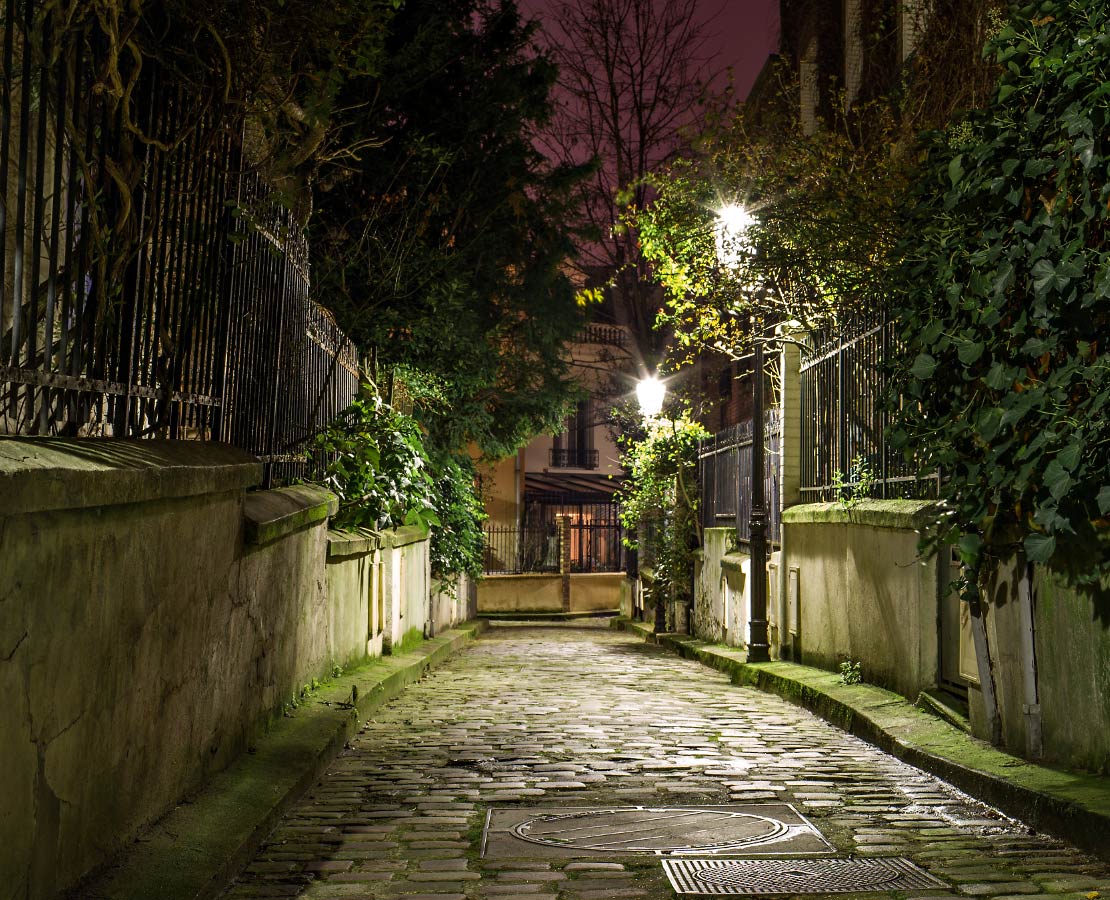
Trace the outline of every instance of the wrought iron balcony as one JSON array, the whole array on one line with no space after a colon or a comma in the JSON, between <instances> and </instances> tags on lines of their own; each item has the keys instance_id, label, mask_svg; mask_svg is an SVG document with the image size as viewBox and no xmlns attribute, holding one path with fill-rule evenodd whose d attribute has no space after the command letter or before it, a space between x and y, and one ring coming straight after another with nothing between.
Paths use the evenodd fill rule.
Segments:
<instances>
[{"instance_id":1,"label":"wrought iron balcony","mask_svg":"<svg viewBox=\"0 0 1110 900\"><path fill-rule=\"evenodd\" d=\"M554 449L549 450L549 468L556 468L596 469L599 465L599 451L595 449Z\"/></svg>"},{"instance_id":2,"label":"wrought iron balcony","mask_svg":"<svg viewBox=\"0 0 1110 900\"><path fill-rule=\"evenodd\" d=\"M626 333L620 327L598 324L591 324L584 327L578 339L580 343L604 345L618 347L624 347L626 340Z\"/></svg>"}]
</instances>

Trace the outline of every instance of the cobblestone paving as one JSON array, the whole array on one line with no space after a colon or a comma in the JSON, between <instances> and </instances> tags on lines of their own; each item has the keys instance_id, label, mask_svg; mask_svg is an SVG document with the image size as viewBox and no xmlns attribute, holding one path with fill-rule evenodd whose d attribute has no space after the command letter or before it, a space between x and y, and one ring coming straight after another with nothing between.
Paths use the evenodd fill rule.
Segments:
<instances>
[{"instance_id":1,"label":"cobblestone paving","mask_svg":"<svg viewBox=\"0 0 1110 900\"><path fill-rule=\"evenodd\" d=\"M226 898L372 898L376 900L598 900L673 897L658 859L650 856L573 859L539 858L522 842L520 859L481 858L482 829L489 808L536 806L680 806L759 802L792 802L844 856L906 856L953 887L892 895L897 897L1086 898L1094 891L1110 899L1110 868L1055 840L1037 834L774 696L730 684L724 675L601 627L501 627L378 711L322 780L282 822Z\"/></svg>"}]
</instances>

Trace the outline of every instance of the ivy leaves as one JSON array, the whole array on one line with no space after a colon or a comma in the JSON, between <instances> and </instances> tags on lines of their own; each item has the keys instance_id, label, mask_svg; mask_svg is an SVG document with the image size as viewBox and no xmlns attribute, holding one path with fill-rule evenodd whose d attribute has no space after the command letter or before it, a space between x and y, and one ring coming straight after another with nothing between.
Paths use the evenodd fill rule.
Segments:
<instances>
[{"instance_id":1,"label":"ivy leaves","mask_svg":"<svg viewBox=\"0 0 1110 900\"><path fill-rule=\"evenodd\" d=\"M696 509L698 494L696 483L698 442L709 435L700 424L683 415L676 419L656 420L648 424L646 432L638 438L622 438L623 465L628 475L619 493L621 522L630 532L646 539L647 545L639 548L653 561L657 586L665 585L684 596L689 593L689 581L693 563L692 546L696 541Z\"/></svg>"},{"instance_id":2,"label":"ivy leaves","mask_svg":"<svg viewBox=\"0 0 1110 900\"><path fill-rule=\"evenodd\" d=\"M1049 564L1087 583L1110 569L1106 523L1110 502L1110 430L1106 415L1110 397L1110 370L1101 344L1110 324L1110 249L1107 245L1110 149L1104 136L1110 120L1108 14L1104 4L1088 0L1049 0L1021 8L988 48L1004 71L991 105L962 124L960 142L949 132L932 133L925 141L926 161L891 282L908 362L898 387L910 402L899 404L894 441L908 448L928 468L942 470L949 515L937 521L939 540L971 535L982 541L970 558L983 554L1005 555L1020 547L1031 561Z\"/></svg>"},{"instance_id":3,"label":"ivy leaves","mask_svg":"<svg viewBox=\"0 0 1110 900\"><path fill-rule=\"evenodd\" d=\"M357 399L315 439L315 449L328 460L321 482L340 498L340 510L331 522L335 527L381 529L413 524L426 528L442 524L435 510L434 481L423 445L420 429L414 420L390 407L374 392Z\"/></svg>"}]
</instances>

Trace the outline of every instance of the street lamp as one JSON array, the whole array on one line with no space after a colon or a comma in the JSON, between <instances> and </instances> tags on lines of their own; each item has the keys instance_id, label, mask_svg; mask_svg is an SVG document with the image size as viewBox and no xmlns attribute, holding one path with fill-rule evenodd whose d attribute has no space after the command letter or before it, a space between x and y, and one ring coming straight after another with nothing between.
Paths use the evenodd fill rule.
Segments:
<instances>
[{"instance_id":1,"label":"street lamp","mask_svg":"<svg viewBox=\"0 0 1110 900\"><path fill-rule=\"evenodd\" d=\"M767 662L770 658L769 652L767 610L767 515L765 498L763 344L753 316L753 428L751 505L749 521L749 541L752 579L750 595L751 605L750 633L747 658L749 662ZM741 260L745 246L745 232L756 220L743 206L731 205L719 210L716 232L717 257L720 265L727 268L735 268ZM738 477L738 510L741 483Z\"/></svg>"},{"instance_id":2,"label":"street lamp","mask_svg":"<svg viewBox=\"0 0 1110 900\"><path fill-rule=\"evenodd\" d=\"M665 384L657 376L653 375L639 380L636 389L636 393L641 412L646 421L654 420L661 413L666 391ZM655 622L654 629L656 633L663 633L666 628L665 608L661 591L655 590Z\"/></svg>"},{"instance_id":3,"label":"street lamp","mask_svg":"<svg viewBox=\"0 0 1110 900\"><path fill-rule=\"evenodd\" d=\"M647 419L653 419L660 414L666 394L666 388L663 382L653 375L640 380L637 385L636 390L637 399L643 416Z\"/></svg>"}]
</instances>

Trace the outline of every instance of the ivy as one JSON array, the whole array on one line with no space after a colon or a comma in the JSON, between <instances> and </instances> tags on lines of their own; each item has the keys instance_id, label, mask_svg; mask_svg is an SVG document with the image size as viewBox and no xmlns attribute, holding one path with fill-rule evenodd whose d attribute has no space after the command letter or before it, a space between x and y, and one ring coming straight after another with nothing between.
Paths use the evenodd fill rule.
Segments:
<instances>
[{"instance_id":1,"label":"ivy","mask_svg":"<svg viewBox=\"0 0 1110 900\"><path fill-rule=\"evenodd\" d=\"M649 422L641 436L626 436L621 439L626 480L619 493L621 524L637 538L625 540L629 546L640 550L653 564L656 587L677 598L688 598L693 567L692 551L699 543L697 516L698 492L696 479L698 442L709 435L702 426L685 414L676 419L660 419Z\"/></svg>"},{"instance_id":2,"label":"ivy","mask_svg":"<svg viewBox=\"0 0 1110 900\"><path fill-rule=\"evenodd\" d=\"M484 542L482 524L487 518L481 499L475 489L476 475L473 462L465 457L448 457L438 462L434 481L436 514L440 525L431 532L431 563L433 575L450 583L456 582L459 575L464 573L476 578L482 574Z\"/></svg>"},{"instance_id":3,"label":"ivy","mask_svg":"<svg viewBox=\"0 0 1110 900\"><path fill-rule=\"evenodd\" d=\"M1003 71L990 104L956 127L928 134L924 141L925 161L916 191L910 196L906 236L891 274L891 290L906 352L896 388L907 402L896 402L893 441L918 458L926 469L941 471L944 508L929 543L956 542L969 566L1022 551L1029 561L1048 564L1078 583L1090 583L1110 572L1107 531L1110 508L1110 369L1105 336L1110 332L1110 247L1107 242L1110 154L1110 11L1097 0L1047 0L1019 8L986 50Z\"/></svg>"},{"instance_id":4,"label":"ivy","mask_svg":"<svg viewBox=\"0 0 1110 900\"><path fill-rule=\"evenodd\" d=\"M320 482L340 498L339 512L332 520L333 527L382 529L410 525L429 527L441 524L435 509L434 477L428 463L420 429L414 419L400 413L384 402L370 386L314 440L315 450L328 460Z\"/></svg>"}]
</instances>

